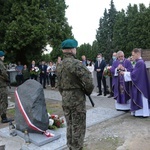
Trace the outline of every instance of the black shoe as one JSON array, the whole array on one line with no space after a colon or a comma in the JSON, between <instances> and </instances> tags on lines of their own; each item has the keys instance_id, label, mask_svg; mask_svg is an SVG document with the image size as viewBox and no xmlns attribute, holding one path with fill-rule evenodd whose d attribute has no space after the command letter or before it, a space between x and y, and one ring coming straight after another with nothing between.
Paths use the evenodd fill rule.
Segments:
<instances>
[{"instance_id":1,"label":"black shoe","mask_svg":"<svg viewBox=\"0 0 150 150\"><path fill-rule=\"evenodd\" d=\"M106 94L108 93L104 93L104 96L108 95Z\"/></svg>"},{"instance_id":2,"label":"black shoe","mask_svg":"<svg viewBox=\"0 0 150 150\"><path fill-rule=\"evenodd\" d=\"M118 111L122 111L126 112L126 113L130 111L131 110L125 110L115 109Z\"/></svg>"},{"instance_id":3,"label":"black shoe","mask_svg":"<svg viewBox=\"0 0 150 150\"><path fill-rule=\"evenodd\" d=\"M106 98L110 98L114 96L110 95Z\"/></svg>"},{"instance_id":4,"label":"black shoe","mask_svg":"<svg viewBox=\"0 0 150 150\"><path fill-rule=\"evenodd\" d=\"M1 118L1 123L7 123L15 120L13 119L11 119L7 118L6 114L2 114L1 116L2 120Z\"/></svg>"},{"instance_id":5,"label":"black shoe","mask_svg":"<svg viewBox=\"0 0 150 150\"><path fill-rule=\"evenodd\" d=\"M14 119L6 118L4 119L3 120L2 118L1 123L7 123L13 121L14 121Z\"/></svg>"},{"instance_id":6,"label":"black shoe","mask_svg":"<svg viewBox=\"0 0 150 150\"><path fill-rule=\"evenodd\" d=\"M103 94L100 93L96 96L99 96Z\"/></svg>"}]
</instances>

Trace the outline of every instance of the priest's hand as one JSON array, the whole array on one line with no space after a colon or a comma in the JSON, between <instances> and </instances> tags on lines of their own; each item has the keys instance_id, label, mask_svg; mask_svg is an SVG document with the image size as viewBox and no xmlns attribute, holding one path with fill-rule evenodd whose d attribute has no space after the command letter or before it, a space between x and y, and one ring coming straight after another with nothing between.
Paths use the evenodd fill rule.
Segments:
<instances>
[{"instance_id":1,"label":"priest's hand","mask_svg":"<svg viewBox=\"0 0 150 150\"><path fill-rule=\"evenodd\" d=\"M101 69L96 69L97 72L100 72Z\"/></svg>"},{"instance_id":2,"label":"priest's hand","mask_svg":"<svg viewBox=\"0 0 150 150\"><path fill-rule=\"evenodd\" d=\"M124 71L120 71L120 74L123 75L124 75Z\"/></svg>"},{"instance_id":3,"label":"priest's hand","mask_svg":"<svg viewBox=\"0 0 150 150\"><path fill-rule=\"evenodd\" d=\"M117 68L118 70L121 69L122 65L120 63Z\"/></svg>"},{"instance_id":4,"label":"priest's hand","mask_svg":"<svg viewBox=\"0 0 150 150\"><path fill-rule=\"evenodd\" d=\"M120 69L124 71L125 69L126 68L121 65Z\"/></svg>"}]
</instances>

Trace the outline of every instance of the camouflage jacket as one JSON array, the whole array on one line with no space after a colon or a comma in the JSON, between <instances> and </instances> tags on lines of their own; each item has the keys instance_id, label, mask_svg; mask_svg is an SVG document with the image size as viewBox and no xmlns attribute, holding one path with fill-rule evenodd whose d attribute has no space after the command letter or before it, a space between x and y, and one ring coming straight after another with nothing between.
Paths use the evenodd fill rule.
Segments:
<instances>
[{"instance_id":1,"label":"camouflage jacket","mask_svg":"<svg viewBox=\"0 0 150 150\"><path fill-rule=\"evenodd\" d=\"M60 92L61 94L63 91L64 90L68 90L79 89L84 90L87 95L90 95L92 92L94 87L93 85L91 73L89 71L86 67L87 66L82 65L82 64L79 60L75 59L74 55L70 53L66 53L65 52L63 61L59 64L57 66L57 73L58 81L57 85Z\"/></svg>"},{"instance_id":2,"label":"camouflage jacket","mask_svg":"<svg viewBox=\"0 0 150 150\"><path fill-rule=\"evenodd\" d=\"M6 68L4 65L5 64L1 61L3 60L0 60L0 87L6 87L7 86L8 76Z\"/></svg>"}]
</instances>

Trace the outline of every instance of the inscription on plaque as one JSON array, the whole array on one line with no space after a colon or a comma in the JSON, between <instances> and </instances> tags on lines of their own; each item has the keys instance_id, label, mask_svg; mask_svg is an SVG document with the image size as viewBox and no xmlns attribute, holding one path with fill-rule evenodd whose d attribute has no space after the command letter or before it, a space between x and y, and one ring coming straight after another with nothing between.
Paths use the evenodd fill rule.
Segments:
<instances>
[{"instance_id":1,"label":"inscription on plaque","mask_svg":"<svg viewBox=\"0 0 150 150\"><path fill-rule=\"evenodd\" d=\"M142 59L145 61L150 61L150 49L142 49Z\"/></svg>"}]
</instances>

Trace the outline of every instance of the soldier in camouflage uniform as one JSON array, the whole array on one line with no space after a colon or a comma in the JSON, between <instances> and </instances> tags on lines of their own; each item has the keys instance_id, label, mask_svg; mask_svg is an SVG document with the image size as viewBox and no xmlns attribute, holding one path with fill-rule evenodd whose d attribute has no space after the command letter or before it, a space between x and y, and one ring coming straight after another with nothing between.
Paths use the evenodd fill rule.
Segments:
<instances>
[{"instance_id":1,"label":"soldier in camouflage uniform","mask_svg":"<svg viewBox=\"0 0 150 150\"><path fill-rule=\"evenodd\" d=\"M85 93L89 96L92 92L94 87L92 82L92 78L91 74L87 68L80 63L80 61L75 58L77 43L77 41L72 39L68 39L63 42L62 43L63 55L64 53L63 61L59 64L57 66L58 86L58 88L62 96L62 105L67 124L67 144L70 150L82 150L83 146L86 128L86 106L85 102L86 100Z\"/></svg>"},{"instance_id":2,"label":"soldier in camouflage uniform","mask_svg":"<svg viewBox=\"0 0 150 150\"><path fill-rule=\"evenodd\" d=\"M7 98L8 94L7 89L7 82L9 81L7 72L5 67L3 63L4 59L4 57L5 53L2 51L0 51L0 110L1 120L2 118L1 122L4 123L6 123L14 120L10 119L8 119L6 115L6 111L8 106L8 102Z\"/></svg>"}]
</instances>

